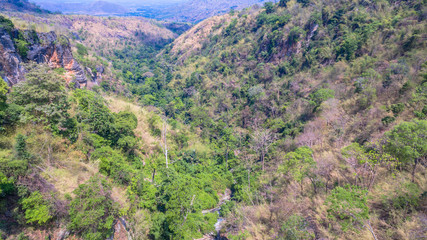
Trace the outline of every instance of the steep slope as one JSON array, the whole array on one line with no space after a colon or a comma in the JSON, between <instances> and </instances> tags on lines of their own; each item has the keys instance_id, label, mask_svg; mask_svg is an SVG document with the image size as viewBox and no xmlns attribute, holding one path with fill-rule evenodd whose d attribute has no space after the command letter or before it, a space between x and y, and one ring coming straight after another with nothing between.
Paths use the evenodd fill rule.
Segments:
<instances>
[{"instance_id":1,"label":"steep slope","mask_svg":"<svg viewBox=\"0 0 427 240\"><path fill-rule=\"evenodd\" d=\"M205 20L178 38L159 56L170 71L152 77L154 81L145 81L144 85L132 85L131 91L140 97L142 104L155 105L164 109L167 115L190 124L219 149L217 157L230 164L236 183L233 188L233 197L241 204L230 217L225 232L227 236L248 239L272 239L289 236L285 224L301 224L302 239L319 238L369 238L373 236L366 225L354 223L351 232L334 220L329 199L343 197L330 194L342 190L333 188L350 184L367 191L369 198L370 219L375 234L381 238L410 238L421 235L424 215L421 209L426 205L421 194L426 185L425 160L422 169L413 172L419 165L413 162L398 173L398 181L389 172L391 163L382 162L370 177L375 176L368 188L368 167L346 154L347 150L359 145L363 154L386 157L389 152L385 151L388 133L408 122L425 119L427 111L425 71L427 58L425 6L419 1L357 1L350 4L345 1L280 1L280 5L268 4L261 11L250 9ZM390 207L390 202L396 201L400 193L393 186L398 183L402 186L408 184L414 187L415 212ZM414 217L396 225L396 219L385 215L387 211ZM312 161L301 166L305 172L298 172L298 161ZM411 185L412 173L416 175L415 185ZM424 122L416 124L426 131ZM384 203L381 196L389 196ZM408 160L401 157L401 163Z\"/></svg>"},{"instance_id":2,"label":"steep slope","mask_svg":"<svg viewBox=\"0 0 427 240\"><path fill-rule=\"evenodd\" d=\"M163 26L162 23L137 17L119 18L109 18L90 16L38 15L23 14L15 12L4 12L4 14L12 19L15 27L26 33L22 37L22 49L29 49L30 60L41 62L40 54L32 50L41 51L40 47L45 48L43 51L48 54L46 62L50 64L52 56L57 56L52 47L61 48L62 44L69 45L66 49L59 49L62 55L58 58L70 59L63 63L61 59L54 64L67 70L67 81L73 79L71 75L78 76L73 82L81 82L77 85L85 86L85 79L90 78L89 86L97 85L103 81L110 83L120 81L120 77L109 65L109 61L119 62L115 55L120 55L122 51L138 46L153 55L160 48L174 39L178 35ZM6 57L8 63L3 63L4 68L12 68L2 77L17 78L9 82L14 83L22 79L22 68L19 63L21 59L16 56L12 57ZM24 41L24 37L31 37L34 30L41 38L48 37L42 44L33 46L33 40L29 39ZM13 44L14 48L4 49L5 52L16 53L15 44ZM121 91L121 85L117 84L116 91ZM21 60L27 60L26 56ZM50 50L46 48L50 46Z\"/></svg>"},{"instance_id":3,"label":"steep slope","mask_svg":"<svg viewBox=\"0 0 427 240\"><path fill-rule=\"evenodd\" d=\"M10 89L1 81L0 92L0 236L9 239L23 238L38 239L60 235L92 240L112 238L155 239L400 239L422 239L425 235L427 170L427 82L426 9L424 1L366 0L281 0L276 4L268 3L262 8L252 8L206 19L165 47L170 38L140 32L137 18L107 18L72 16L52 16L45 18L14 13L14 22L21 29L37 22L33 28L40 31L58 27L76 46L76 58L95 75L105 70L121 82L104 81L94 91L67 88L57 72L44 65L30 66L25 81ZM114 41L96 38L105 33L111 34ZM122 98L101 96L112 92L119 93Z\"/></svg>"}]
</instances>

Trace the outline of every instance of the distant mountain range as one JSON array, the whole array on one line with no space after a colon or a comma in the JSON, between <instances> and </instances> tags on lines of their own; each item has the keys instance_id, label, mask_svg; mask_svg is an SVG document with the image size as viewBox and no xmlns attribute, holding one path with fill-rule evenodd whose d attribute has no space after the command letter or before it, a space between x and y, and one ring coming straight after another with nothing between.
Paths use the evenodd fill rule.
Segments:
<instances>
[{"instance_id":1,"label":"distant mountain range","mask_svg":"<svg viewBox=\"0 0 427 240\"><path fill-rule=\"evenodd\" d=\"M270 0L194 0L180 1L176 0L164 1L146 1L124 0L111 2L105 1L88 1L78 0L59 2L56 0L32 0L43 8L55 12L61 12L65 14L77 14L100 15L118 15L139 16L161 20L165 20L183 22L197 22L215 15L219 15L227 12L233 9L240 9L257 4L261 5Z\"/></svg>"},{"instance_id":2,"label":"distant mountain range","mask_svg":"<svg viewBox=\"0 0 427 240\"><path fill-rule=\"evenodd\" d=\"M241 9L252 6L256 4L262 5L266 2L273 1L271 0L192 0L179 3L175 4L171 6L164 7L160 6L147 7L143 8L138 8L136 12L131 14L136 14L145 17L157 19L162 20L167 20L185 22L198 22L205 19L216 15L220 15L228 12L232 9L240 10Z\"/></svg>"},{"instance_id":3,"label":"distant mountain range","mask_svg":"<svg viewBox=\"0 0 427 240\"><path fill-rule=\"evenodd\" d=\"M118 15L127 13L129 11L127 8L117 4L105 1L94 1L92 2L88 1L80 2L76 1L70 2L64 2L60 3L52 1L46 0L48 1L37 1L41 7L49 10L53 12L61 12L66 14L71 13L77 14L100 15Z\"/></svg>"}]
</instances>

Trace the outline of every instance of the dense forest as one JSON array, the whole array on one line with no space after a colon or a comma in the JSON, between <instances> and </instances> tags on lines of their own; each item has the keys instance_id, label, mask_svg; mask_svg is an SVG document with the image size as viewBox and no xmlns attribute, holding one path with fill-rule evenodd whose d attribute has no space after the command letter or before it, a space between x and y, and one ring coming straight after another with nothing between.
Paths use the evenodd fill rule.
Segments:
<instances>
[{"instance_id":1,"label":"dense forest","mask_svg":"<svg viewBox=\"0 0 427 240\"><path fill-rule=\"evenodd\" d=\"M32 18L13 13L0 18L0 29L7 29L22 60L29 51L25 19L40 22L32 31L40 30L42 22L57 30L53 22L61 18L64 23L79 21L72 32L60 31L69 37L75 59L94 76L102 69L102 76L95 79L93 85L77 88L74 82L64 80L65 69L25 60L25 81L10 86L0 78L0 239L341 239L425 239L427 215L427 47L427 5L425 0L281 0L206 19L183 33L164 24L128 19L127 26L121 26L118 18L39 16ZM100 25L122 32L113 40L103 39L103 31L93 32ZM154 30L138 31L141 25L161 30L162 34L153 35Z\"/></svg>"}]
</instances>

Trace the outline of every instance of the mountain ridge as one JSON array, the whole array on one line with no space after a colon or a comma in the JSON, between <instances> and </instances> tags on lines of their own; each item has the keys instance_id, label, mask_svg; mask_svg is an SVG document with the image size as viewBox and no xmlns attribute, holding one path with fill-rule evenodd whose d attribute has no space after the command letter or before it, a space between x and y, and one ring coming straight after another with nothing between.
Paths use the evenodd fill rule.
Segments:
<instances>
[{"instance_id":1,"label":"mountain ridge","mask_svg":"<svg viewBox=\"0 0 427 240\"><path fill-rule=\"evenodd\" d=\"M0 21L14 40L8 42L21 55L36 37L25 38L24 34L49 35L55 32L59 41L48 45L70 44L73 55L90 80L96 78L96 84L90 88L79 88L60 77L64 70L40 64L26 67L25 79L11 88L0 78L0 237L8 239L40 239L52 237L88 240L119 239L229 239L296 239L300 240L329 239L417 239L425 236L427 170L427 54L426 7L423 0L282 0L207 18L181 34L187 26L139 18L71 15L36 15L6 12L12 21ZM60 41L63 34L70 41Z\"/></svg>"}]
</instances>

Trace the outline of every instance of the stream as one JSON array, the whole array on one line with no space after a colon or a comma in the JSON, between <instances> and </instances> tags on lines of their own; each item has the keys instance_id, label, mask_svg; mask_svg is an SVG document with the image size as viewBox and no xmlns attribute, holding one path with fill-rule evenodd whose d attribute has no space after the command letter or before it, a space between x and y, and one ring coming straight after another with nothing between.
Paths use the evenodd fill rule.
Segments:
<instances>
[{"instance_id":1,"label":"stream","mask_svg":"<svg viewBox=\"0 0 427 240\"><path fill-rule=\"evenodd\" d=\"M214 226L215 226L215 228L216 234L211 233L206 235L202 238L196 240L219 240L224 239L220 236L220 232L224 226L225 220L224 218L220 217L220 212L222 204L223 205L231 199L231 190L227 189L226 190L222 196L221 194L220 200L216 208L204 210L202 212L203 214L212 213L216 212L219 216L217 221Z\"/></svg>"}]
</instances>

